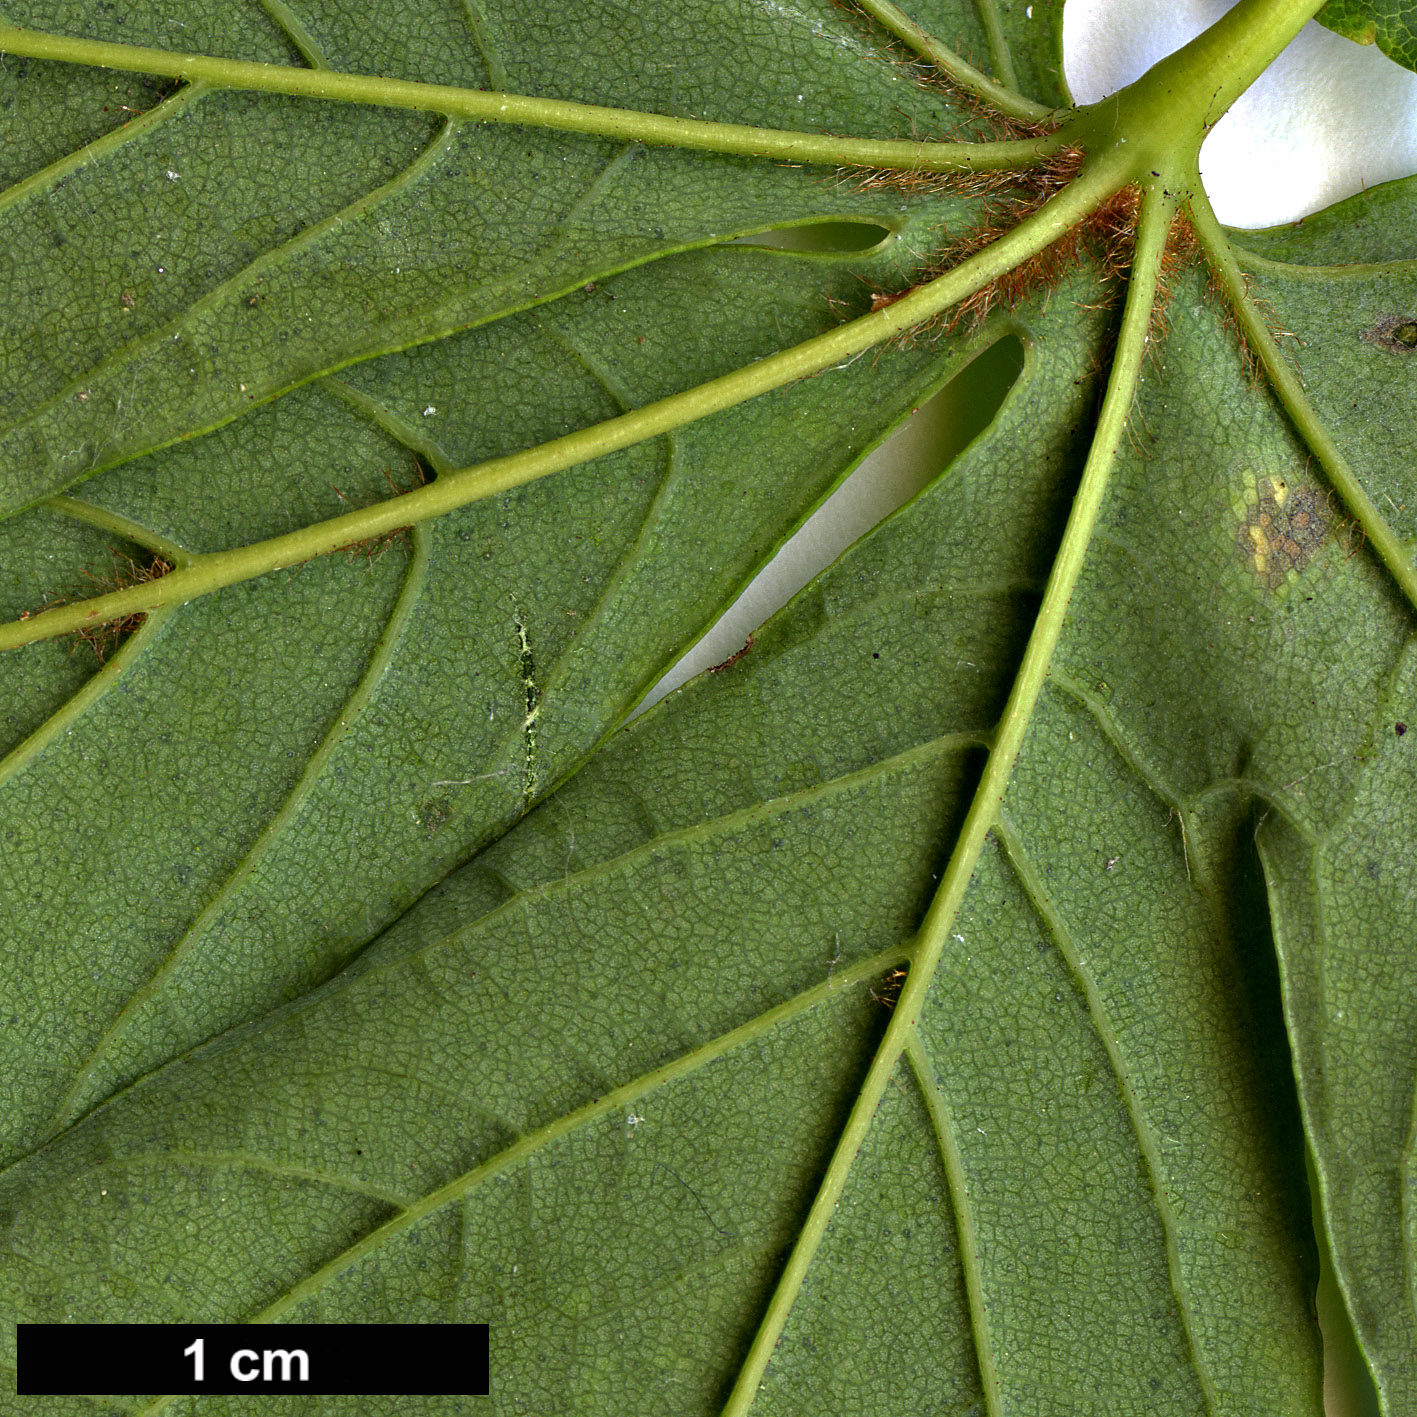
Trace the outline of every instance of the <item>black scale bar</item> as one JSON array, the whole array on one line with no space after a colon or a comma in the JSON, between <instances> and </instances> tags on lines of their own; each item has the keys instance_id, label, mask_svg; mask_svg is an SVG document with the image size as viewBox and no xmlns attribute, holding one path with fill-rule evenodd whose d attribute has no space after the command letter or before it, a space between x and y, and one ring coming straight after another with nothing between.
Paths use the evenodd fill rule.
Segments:
<instances>
[{"instance_id":1,"label":"black scale bar","mask_svg":"<svg viewBox=\"0 0 1417 1417\"><path fill-rule=\"evenodd\" d=\"M284 1394L398 1396L488 1395L489 1391L489 1327L485 1324L413 1325L163 1325L19 1324L17 1390L19 1395L85 1395L156 1394L197 1395Z\"/></svg>"}]
</instances>

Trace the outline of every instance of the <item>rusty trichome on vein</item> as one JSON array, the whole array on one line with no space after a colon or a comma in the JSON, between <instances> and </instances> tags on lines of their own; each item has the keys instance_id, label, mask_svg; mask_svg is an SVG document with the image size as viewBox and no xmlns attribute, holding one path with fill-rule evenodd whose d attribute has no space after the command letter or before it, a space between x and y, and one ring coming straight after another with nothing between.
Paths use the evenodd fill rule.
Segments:
<instances>
[{"instance_id":1,"label":"rusty trichome on vein","mask_svg":"<svg viewBox=\"0 0 1417 1417\"><path fill-rule=\"evenodd\" d=\"M163 557L154 553L148 560L140 560L113 550L111 554L113 571L107 576L85 568L82 574L100 594L107 594L154 581L168 574L174 567ZM95 616L93 623L82 625L69 635L73 646L86 645L101 665L146 619L145 612L136 612L115 619L103 620ZM86 587L47 599L41 609L46 610L92 598L94 592ZM27 612L20 617L27 620L33 612Z\"/></svg>"}]
</instances>

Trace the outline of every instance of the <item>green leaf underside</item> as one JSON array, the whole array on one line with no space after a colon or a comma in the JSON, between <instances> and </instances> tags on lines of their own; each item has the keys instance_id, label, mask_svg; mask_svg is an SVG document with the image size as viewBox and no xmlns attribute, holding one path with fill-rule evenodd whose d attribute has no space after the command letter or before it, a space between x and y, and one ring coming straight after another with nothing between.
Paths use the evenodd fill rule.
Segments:
<instances>
[{"instance_id":1,"label":"green leaf underside","mask_svg":"<svg viewBox=\"0 0 1417 1417\"><path fill-rule=\"evenodd\" d=\"M11 1320L491 1322L497 1411L715 1412L725 1401L889 1019L880 980L907 961L1018 666L1090 436L1117 315L1091 264L974 335L895 347L354 553L241 584L153 616L104 667L49 641L1 657L0 897L5 913L0 1288ZM1306 1133L1341 1284L1390 1412L1416 1401L1410 1173L1416 1019L1407 1005L1414 938L1417 698L1409 609L1354 532L1279 405L1248 379L1218 300L1195 269L1179 278L1036 715L926 1002L766 1371L754 1412L1318 1412ZM73 490L0 522L0 606L11 618L147 549L217 550L277 534L679 391L818 333L904 279L939 227L972 219L962 199L851 192L821 173L527 130L445 126L417 114L212 92L164 99L172 111L0 208L33 263L7 307L8 505ZM283 35L258 7L199 8L119 34L34 8L7 21L134 42L759 123L875 136L961 129L941 98L907 86L864 26L825 6L672 5L527 18L489 6L303 10ZM1391 331L1413 305L1399 183L1289 233L1247 233L1239 257L1298 347L1307 394L1398 536L1414 539L1408 352ZM751 652L607 739L616 722L837 479L977 350L1004 336L1022 341L1025 369L987 434L757 634ZM915 18L1043 103L1058 103L1057 9L981 16L931 2ZM62 105L15 180L99 137L113 74L6 60L21 113ZM751 229L847 216L889 229L881 247L822 257L713 244ZM50 1400L56 1413L253 1411L253 1398ZM321 1401L324 1411L465 1411L470 1399Z\"/></svg>"},{"instance_id":2,"label":"green leaf underside","mask_svg":"<svg viewBox=\"0 0 1417 1417\"><path fill-rule=\"evenodd\" d=\"M1335 1247L1346 1259L1356 1282L1355 1325L1377 1359L1380 1379L1390 1372L1394 1411L1417 1382L1417 1323L1414 1319L1417 1231L1411 1222L1417 1076L1411 1040L1417 1036L1417 1012L1409 985L1413 939L1413 766L1404 752L1406 724L1417 711L1417 669L1405 615L1397 654L1373 653L1365 726L1348 748L1352 765L1334 830L1309 838L1296 822L1261 837L1290 1016L1301 1097L1306 1105ZM1400 334L1410 310L1417 310L1417 261L1347 266L1255 266L1255 276L1279 323L1298 337L1298 361L1322 418L1343 440L1348 456L1408 548L1417 542L1417 480L1410 457L1396 453L1411 439L1412 367Z\"/></svg>"},{"instance_id":3,"label":"green leaf underside","mask_svg":"<svg viewBox=\"0 0 1417 1417\"><path fill-rule=\"evenodd\" d=\"M1060 0L1040 0L1031 6L1010 4L961 5L950 0L924 0L909 7L910 13L922 27L943 38L959 53L996 78L1009 83L1003 72L1004 65L1013 74L1012 85L1048 108L1061 107L1071 102L1063 75L1061 33L1063 6ZM998 40L991 43L990 30L997 32Z\"/></svg>"},{"instance_id":4,"label":"green leaf underside","mask_svg":"<svg viewBox=\"0 0 1417 1417\"><path fill-rule=\"evenodd\" d=\"M1381 4L1370 0L1327 0L1316 16L1320 23L1342 35L1363 44L1375 44L1387 55L1405 68L1417 70L1417 9L1405 0L1382 0Z\"/></svg>"},{"instance_id":5,"label":"green leaf underside","mask_svg":"<svg viewBox=\"0 0 1417 1417\"><path fill-rule=\"evenodd\" d=\"M785 173L780 166L492 125L461 125L424 114L255 94L183 91L128 128L109 133L101 162L58 160L20 185L0 210L4 244L14 254L0 371L0 505L15 508L112 464L225 422L295 385L368 356L430 340L547 300L628 265L786 220L853 214L864 206L820 170ZM816 26L795 25L787 49L771 34L735 36L734 91L747 87L738 121L832 129L852 125L900 136L961 125L940 99L917 88L869 50L851 26L830 41ZM399 76L402 65L343 34L322 39L321 53L341 66ZM713 119L724 102L670 82L661 103ZM624 50L591 91L592 102L631 98ZM483 88L489 82L474 53L441 78ZM800 104L782 96L782 71L790 66L803 88ZM857 89L842 95L840 51L844 43ZM570 81L552 74L524 87L562 93ZM108 98L109 77L95 70L91 103ZM517 87L524 64L507 59L500 68ZM339 28L363 24L351 11ZM505 47L538 49L535 38ZM783 198L796 185L801 205ZM203 37L181 30L185 45Z\"/></svg>"}]
</instances>

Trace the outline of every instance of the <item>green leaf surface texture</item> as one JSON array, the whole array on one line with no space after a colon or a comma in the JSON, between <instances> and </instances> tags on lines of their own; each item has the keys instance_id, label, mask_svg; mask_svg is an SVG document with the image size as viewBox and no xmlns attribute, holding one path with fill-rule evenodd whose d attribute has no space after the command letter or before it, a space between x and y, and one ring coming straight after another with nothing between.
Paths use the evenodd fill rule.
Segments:
<instances>
[{"instance_id":1,"label":"green leaf surface texture","mask_svg":"<svg viewBox=\"0 0 1417 1417\"><path fill-rule=\"evenodd\" d=\"M1337 33L1362 44L1376 44L1383 53L1407 69L1417 69L1417 7L1399 0L1328 0L1314 18Z\"/></svg>"},{"instance_id":2,"label":"green leaf surface texture","mask_svg":"<svg viewBox=\"0 0 1417 1417\"><path fill-rule=\"evenodd\" d=\"M1409 566L1416 539L1417 223L1408 179L1274 231L1220 233L1148 248L1162 186L1145 189L1131 276L1095 236L975 321L890 340L546 476L123 621L98 648L65 635L0 654L0 1414L105 1417L502 1413L1007 1415L1323 1413L1314 1288L1323 1246L1385 1415L1417 1412L1417 665ZM181 569L465 478L469 470L696 391L891 306L996 199L989 182L880 182L843 169L7 54L1 64L0 621L103 593L149 563ZM920 0L908 17L966 63L936 83L889 5L703 0L515 6L496 0L151 0L135 5L8 3L0 22L50 35L839 138L987 143L1019 134L968 92L974 72L1043 113L1064 108L1060 5ZM14 1395L16 1322L490 1323L491 1397ZM766 623L739 655L623 725L642 697L857 463L976 358L1010 348L1022 367L984 433ZM1071 536L1101 465L1108 480L1081 542Z\"/></svg>"}]
</instances>

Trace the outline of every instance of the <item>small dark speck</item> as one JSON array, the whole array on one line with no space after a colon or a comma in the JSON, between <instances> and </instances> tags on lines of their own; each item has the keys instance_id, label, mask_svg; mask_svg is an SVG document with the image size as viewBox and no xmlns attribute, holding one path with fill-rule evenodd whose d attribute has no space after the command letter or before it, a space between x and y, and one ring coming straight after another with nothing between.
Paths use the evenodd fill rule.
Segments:
<instances>
[{"instance_id":1,"label":"small dark speck","mask_svg":"<svg viewBox=\"0 0 1417 1417\"><path fill-rule=\"evenodd\" d=\"M1407 726L1405 722L1399 721L1395 723L1395 734L1399 737L1403 736L1407 730Z\"/></svg>"},{"instance_id":2,"label":"small dark speck","mask_svg":"<svg viewBox=\"0 0 1417 1417\"><path fill-rule=\"evenodd\" d=\"M879 659L879 652L873 652L872 657L874 659Z\"/></svg>"}]
</instances>

